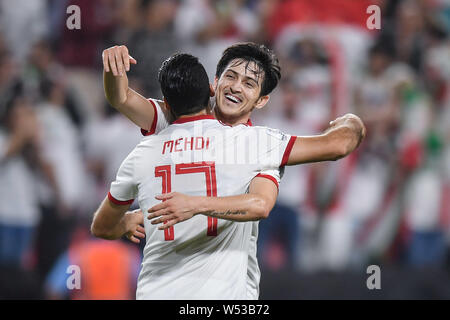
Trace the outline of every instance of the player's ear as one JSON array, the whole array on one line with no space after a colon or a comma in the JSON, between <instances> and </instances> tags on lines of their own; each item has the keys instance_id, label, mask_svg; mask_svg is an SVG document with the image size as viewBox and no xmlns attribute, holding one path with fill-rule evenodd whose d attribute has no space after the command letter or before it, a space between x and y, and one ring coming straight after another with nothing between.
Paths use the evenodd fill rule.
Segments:
<instances>
[{"instance_id":1,"label":"player's ear","mask_svg":"<svg viewBox=\"0 0 450 320\"><path fill-rule=\"evenodd\" d=\"M208 104L206 108L206 112L207 114L211 114L211 115L213 114L213 110L211 106L211 101L208 101Z\"/></svg>"},{"instance_id":2,"label":"player's ear","mask_svg":"<svg viewBox=\"0 0 450 320\"><path fill-rule=\"evenodd\" d=\"M164 97L163 101L164 99L164 102L166 110L168 110L168 112L172 115L173 119L177 119L178 117L173 111L166 99Z\"/></svg>"},{"instance_id":3,"label":"player's ear","mask_svg":"<svg viewBox=\"0 0 450 320\"><path fill-rule=\"evenodd\" d=\"M213 87L214 91L217 91L218 82L218 78L216 77L215 76L214 81Z\"/></svg>"},{"instance_id":4,"label":"player's ear","mask_svg":"<svg viewBox=\"0 0 450 320\"><path fill-rule=\"evenodd\" d=\"M256 109L260 109L264 107L267 103L269 101L270 97L269 95L263 95L265 96L261 96L257 101L255 107Z\"/></svg>"},{"instance_id":5,"label":"player's ear","mask_svg":"<svg viewBox=\"0 0 450 320\"><path fill-rule=\"evenodd\" d=\"M215 90L212 84L209 85L210 89L210 97L214 97L215 95Z\"/></svg>"},{"instance_id":6,"label":"player's ear","mask_svg":"<svg viewBox=\"0 0 450 320\"><path fill-rule=\"evenodd\" d=\"M172 112L171 108L166 99L164 97L163 99L166 109L170 111L171 112Z\"/></svg>"}]
</instances>

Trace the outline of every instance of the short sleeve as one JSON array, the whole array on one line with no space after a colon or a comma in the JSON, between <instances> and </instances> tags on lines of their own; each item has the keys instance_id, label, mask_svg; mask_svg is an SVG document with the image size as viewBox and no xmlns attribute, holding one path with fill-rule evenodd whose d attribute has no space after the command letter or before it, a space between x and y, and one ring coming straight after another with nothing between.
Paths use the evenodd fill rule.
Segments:
<instances>
[{"instance_id":1,"label":"short sleeve","mask_svg":"<svg viewBox=\"0 0 450 320\"><path fill-rule=\"evenodd\" d=\"M278 168L284 167L287 163L294 144L297 137L286 134L280 130L264 127L254 127L258 132L258 143L259 157L261 162L264 166L263 170ZM280 176L281 178L281 171Z\"/></svg>"},{"instance_id":2,"label":"short sleeve","mask_svg":"<svg viewBox=\"0 0 450 320\"><path fill-rule=\"evenodd\" d=\"M134 178L134 167L135 149L122 163L117 173L115 181L112 182L108 196L109 200L115 204L120 205L126 205L131 204L134 200L137 194L137 184Z\"/></svg>"},{"instance_id":3,"label":"short sleeve","mask_svg":"<svg viewBox=\"0 0 450 320\"><path fill-rule=\"evenodd\" d=\"M262 171L254 177L259 177L267 179L271 181L279 188L280 180L281 182L282 172L283 171L280 167L279 169L267 170Z\"/></svg>"},{"instance_id":4,"label":"short sleeve","mask_svg":"<svg viewBox=\"0 0 450 320\"><path fill-rule=\"evenodd\" d=\"M150 128L147 129L141 128L141 132L143 136L147 136L155 134L157 134L161 131L169 126L171 121L169 113L163 111L159 104L158 100L152 99L148 99L148 100L153 108L155 116L154 115L153 121Z\"/></svg>"}]
</instances>

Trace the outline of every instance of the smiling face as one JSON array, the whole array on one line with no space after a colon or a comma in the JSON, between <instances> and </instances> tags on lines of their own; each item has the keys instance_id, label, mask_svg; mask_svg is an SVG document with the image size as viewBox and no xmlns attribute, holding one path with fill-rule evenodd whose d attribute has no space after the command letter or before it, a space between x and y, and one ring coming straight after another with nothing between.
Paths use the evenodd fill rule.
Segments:
<instances>
[{"instance_id":1,"label":"smiling face","mask_svg":"<svg viewBox=\"0 0 450 320\"><path fill-rule=\"evenodd\" d=\"M216 78L214 84L216 95L216 108L215 110L217 118L230 125L234 125L247 122L251 113L255 108L260 109L269 101L269 95L260 96L262 85L264 78L264 71L254 62L250 62L240 59L233 59L224 70L219 79Z\"/></svg>"}]
</instances>

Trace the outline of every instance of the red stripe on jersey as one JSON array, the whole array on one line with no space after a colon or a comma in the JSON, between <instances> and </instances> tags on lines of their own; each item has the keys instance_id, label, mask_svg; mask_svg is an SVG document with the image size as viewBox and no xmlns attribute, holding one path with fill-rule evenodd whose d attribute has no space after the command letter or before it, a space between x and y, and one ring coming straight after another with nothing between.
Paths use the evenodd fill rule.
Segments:
<instances>
[{"instance_id":1,"label":"red stripe on jersey","mask_svg":"<svg viewBox=\"0 0 450 320\"><path fill-rule=\"evenodd\" d=\"M150 131L146 130L141 128L141 134L145 136L148 136L154 134L156 130L156 127L158 119L157 108L154 102L150 99L147 100L151 103L151 104L154 110L154 114L153 121L151 126Z\"/></svg>"},{"instance_id":2,"label":"red stripe on jersey","mask_svg":"<svg viewBox=\"0 0 450 320\"><path fill-rule=\"evenodd\" d=\"M129 205L133 203L134 199L132 199L124 201L119 200L113 197L109 191L108 193L108 199L112 202L117 205Z\"/></svg>"},{"instance_id":3,"label":"red stripe on jersey","mask_svg":"<svg viewBox=\"0 0 450 320\"><path fill-rule=\"evenodd\" d=\"M261 174L261 173L257 175L256 176L256 177L260 177L268 179L272 181L277 187L278 189L279 187L278 181L277 181L273 176L265 174Z\"/></svg>"},{"instance_id":4,"label":"red stripe on jersey","mask_svg":"<svg viewBox=\"0 0 450 320\"><path fill-rule=\"evenodd\" d=\"M141 129L141 133L143 136L147 136L150 135L148 130L142 129L141 127L140 131Z\"/></svg>"},{"instance_id":5,"label":"red stripe on jersey","mask_svg":"<svg viewBox=\"0 0 450 320\"><path fill-rule=\"evenodd\" d=\"M292 150L294 144L297 137L292 135L288 143L284 153L283 156L280 166L281 167L285 166L287 164L289 156Z\"/></svg>"},{"instance_id":6,"label":"red stripe on jersey","mask_svg":"<svg viewBox=\"0 0 450 320\"><path fill-rule=\"evenodd\" d=\"M155 177L161 177L162 179L162 192L163 194L170 193L171 191L171 166L169 165L165 165L161 166L155 167ZM174 227L172 226L164 230L164 233L165 241L170 241L174 240ZM169 221L165 221L164 224L168 222Z\"/></svg>"},{"instance_id":7,"label":"red stripe on jersey","mask_svg":"<svg viewBox=\"0 0 450 320\"><path fill-rule=\"evenodd\" d=\"M217 197L217 186L216 179L215 162L195 162L197 163L177 164L176 167L176 174L205 173L206 185L206 193L208 197ZM207 236L217 236L217 218L211 217L208 216L208 221Z\"/></svg>"}]
</instances>

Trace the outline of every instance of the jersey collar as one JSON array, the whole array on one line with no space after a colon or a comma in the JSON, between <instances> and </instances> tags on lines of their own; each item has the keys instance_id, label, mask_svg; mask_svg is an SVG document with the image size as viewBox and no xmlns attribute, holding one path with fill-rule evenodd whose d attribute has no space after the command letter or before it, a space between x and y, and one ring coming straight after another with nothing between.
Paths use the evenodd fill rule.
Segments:
<instances>
[{"instance_id":1,"label":"jersey collar","mask_svg":"<svg viewBox=\"0 0 450 320\"><path fill-rule=\"evenodd\" d=\"M211 119L217 119L212 115L200 115L196 116L191 116L180 118L174 121L172 124L180 124L184 123L189 122L200 120ZM247 123L244 125L249 126L253 126L251 119L248 119Z\"/></svg>"},{"instance_id":2,"label":"jersey collar","mask_svg":"<svg viewBox=\"0 0 450 320\"><path fill-rule=\"evenodd\" d=\"M195 116L191 116L180 118L179 118L172 123L173 124L181 124L183 123L195 121L209 119L213 119L214 121L215 117L212 115L199 115Z\"/></svg>"}]
</instances>

